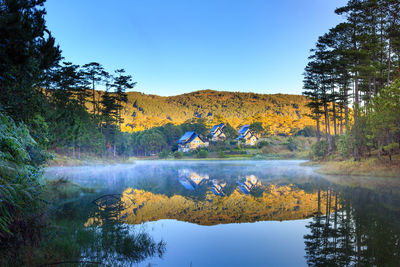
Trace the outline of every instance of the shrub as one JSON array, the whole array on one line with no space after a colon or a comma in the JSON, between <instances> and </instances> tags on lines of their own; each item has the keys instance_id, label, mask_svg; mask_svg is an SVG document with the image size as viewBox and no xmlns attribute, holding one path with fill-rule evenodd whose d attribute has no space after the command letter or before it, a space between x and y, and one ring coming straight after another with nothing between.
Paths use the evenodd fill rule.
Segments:
<instances>
[{"instance_id":1,"label":"shrub","mask_svg":"<svg viewBox=\"0 0 400 267\"><path fill-rule=\"evenodd\" d=\"M328 145L327 141L323 140L312 145L310 153L311 153L311 158L318 160L323 159L327 156L328 152Z\"/></svg>"},{"instance_id":2,"label":"shrub","mask_svg":"<svg viewBox=\"0 0 400 267\"><path fill-rule=\"evenodd\" d=\"M263 141L259 141L257 144L257 147L261 149L262 148L270 145L270 142L269 141L261 140Z\"/></svg>"},{"instance_id":3,"label":"shrub","mask_svg":"<svg viewBox=\"0 0 400 267\"><path fill-rule=\"evenodd\" d=\"M313 137L316 137L316 127L314 126L308 125L310 126L306 126L301 130L300 130L297 132L296 132L295 136Z\"/></svg>"},{"instance_id":4,"label":"shrub","mask_svg":"<svg viewBox=\"0 0 400 267\"><path fill-rule=\"evenodd\" d=\"M0 195L0 243L2 238L13 238L17 239L21 236L29 234L31 238L34 238L40 229L35 227L36 223L39 223L41 218L42 203L40 200L40 195L42 191L42 186L40 180L41 175L40 166L47 158L47 154L42 151L30 134L27 127L23 123L17 124L8 116L0 113Z\"/></svg>"},{"instance_id":5,"label":"shrub","mask_svg":"<svg viewBox=\"0 0 400 267\"><path fill-rule=\"evenodd\" d=\"M169 156L169 152L166 150L164 150L160 152L158 156L159 156L160 159L164 159L168 157Z\"/></svg>"},{"instance_id":6,"label":"shrub","mask_svg":"<svg viewBox=\"0 0 400 267\"><path fill-rule=\"evenodd\" d=\"M340 155L344 158L350 157L351 156L354 149L353 143L351 140L351 136L348 134L344 134L339 137L337 144L337 149Z\"/></svg>"},{"instance_id":7,"label":"shrub","mask_svg":"<svg viewBox=\"0 0 400 267\"><path fill-rule=\"evenodd\" d=\"M271 148L272 147L267 146L263 146L261 149L262 153L265 154L269 154L273 152Z\"/></svg>"},{"instance_id":8,"label":"shrub","mask_svg":"<svg viewBox=\"0 0 400 267\"><path fill-rule=\"evenodd\" d=\"M174 157L177 159L179 159L183 158L183 153L179 151L177 151L174 153Z\"/></svg>"},{"instance_id":9,"label":"shrub","mask_svg":"<svg viewBox=\"0 0 400 267\"><path fill-rule=\"evenodd\" d=\"M219 151L219 158L226 158L227 157L224 151L220 150L222 151Z\"/></svg>"},{"instance_id":10,"label":"shrub","mask_svg":"<svg viewBox=\"0 0 400 267\"><path fill-rule=\"evenodd\" d=\"M287 146L290 151L294 151L298 149L298 143L293 137L289 137L287 142Z\"/></svg>"},{"instance_id":11,"label":"shrub","mask_svg":"<svg viewBox=\"0 0 400 267\"><path fill-rule=\"evenodd\" d=\"M197 157L200 158L207 158L208 156L208 151L203 149L202 149L197 153Z\"/></svg>"}]
</instances>

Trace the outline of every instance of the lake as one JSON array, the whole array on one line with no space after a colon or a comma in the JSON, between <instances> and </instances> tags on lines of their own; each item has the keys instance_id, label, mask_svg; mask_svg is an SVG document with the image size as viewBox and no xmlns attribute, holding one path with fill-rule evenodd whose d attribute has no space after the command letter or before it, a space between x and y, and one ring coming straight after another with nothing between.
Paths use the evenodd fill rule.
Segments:
<instances>
[{"instance_id":1,"label":"lake","mask_svg":"<svg viewBox=\"0 0 400 267\"><path fill-rule=\"evenodd\" d=\"M102 166L57 167L48 168L45 175L50 178L66 178L83 186L96 188L96 192L65 203L60 215L65 219L75 220L77 216L81 216L86 227L96 227L103 232L110 221L120 224L126 231L119 233L120 237L129 234L133 237L130 244L136 254L119 254L114 251L107 262L115 261L124 265L143 266L344 266L358 265L395 266L400 262L400 189L395 178L389 179L374 177L333 177L316 174L315 167L302 166L303 161L291 160L270 161L138 161L133 164ZM85 258L93 252L86 251ZM123 228L113 227L113 231Z\"/></svg>"}]
</instances>

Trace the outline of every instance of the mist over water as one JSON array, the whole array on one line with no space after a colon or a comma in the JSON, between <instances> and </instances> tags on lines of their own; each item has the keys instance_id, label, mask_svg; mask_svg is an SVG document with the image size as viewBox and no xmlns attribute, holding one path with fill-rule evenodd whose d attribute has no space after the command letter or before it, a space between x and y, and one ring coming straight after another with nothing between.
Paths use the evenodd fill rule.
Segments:
<instances>
[{"instance_id":1,"label":"mist over water","mask_svg":"<svg viewBox=\"0 0 400 267\"><path fill-rule=\"evenodd\" d=\"M163 161L137 161L132 164L106 165L63 167L51 167L46 169L45 177L49 179L65 178L85 186L102 186L110 190L114 189L118 190L127 186L134 186L139 182L145 180L158 180L162 184L164 179L178 178L180 171L192 171L208 175L210 179L236 179L248 175L255 175L260 181L271 182L285 179L290 180L296 179L296 180L313 177L320 177L314 171L316 167L304 166L299 165L306 161L298 160L242 161L175 161Z\"/></svg>"},{"instance_id":2,"label":"mist over water","mask_svg":"<svg viewBox=\"0 0 400 267\"><path fill-rule=\"evenodd\" d=\"M116 195L120 198L121 212L119 217L134 232L140 229L156 241L165 241L165 251L161 258L153 256L141 259L138 266L153 264L163 266L313 266L320 262L329 265L352 265L364 262L375 264L383 262L399 260L400 212L398 184L393 182L391 187L380 187L380 178L327 177L315 173L315 167L302 166L300 160L243 161L196 161L138 161L132 164L47 168L45 175L48 179L65 178L84 186L96 188L96 193L89 200L109 194ZM86 225L103 221L100 210L87 216Z\"/></svg>"}]
</instances>

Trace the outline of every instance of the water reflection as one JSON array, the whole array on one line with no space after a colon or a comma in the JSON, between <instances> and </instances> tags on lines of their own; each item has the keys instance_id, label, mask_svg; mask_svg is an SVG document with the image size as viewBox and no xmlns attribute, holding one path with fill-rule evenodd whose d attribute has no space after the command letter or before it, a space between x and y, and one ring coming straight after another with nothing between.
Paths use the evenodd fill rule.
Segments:
<instances>
[{"instance_id":1,"label":"water reflection","mask_svg":"<svg viewBox=\"0 0 400 267\"><path fill-rule=\"evenodd\" d=\"M330 212L324 215L315 217L307 226L310 232L304 236L306 248L306 257L308 266L398 266L400 259L400 198L398 193L369 189L341 187L340 192L341 200L338 200L338 195L331 192L332 188L327 188L328 199L327 204L327 208Z\"/></svg>"},{"instance_id":2,"label":"water reflection","mask_svg":"<svg viewBox=\"0 0 400 267\"><path fill-rule=\"evenodd\" d=\"M140 162L136 165L114 167L111 171L105 167L84 170L53 169L59 176L68 177L89 186L100 186L102 194L119 194L118 200L121 206L119 217L112 219L129 228L133 225L149 226L147 234L155 240L164 239L168 247L162 259L141 259L143 264L157 264L163 266L176 266L185 265L202 266L225 265L229 262L229 266L253 266L262 263L274 266L308 265L313 266L345 266L358 265L395 266L400 260L400 193L398 181L375 178L323 177L315 173L313 168L300 166L298 161L248 162L198 162L194 163ZM90 216L87 225L100 227L104 220L103 208L100 204ZM215 264L211 264L193 250L187 250L191 247L203 247L203 253L214 256ZM254 246L267 249L269 253L255 250ZM244 261L240 255L246 254L249 262ZM225 249L213 248L214 242ZM270 221L287 221L277 225ZM219 245L218 240L227 241ZM292 261L288 262L288 253Z\"/></svg>"},{"instance_id":3,"label":"water reflection","mask_svg":"<svg viewBox=\"0 0 400 267\"><path fill-rule=\"evenodd\" d=\"M61 205L58 211L57 221L68 219L70 224L75 225L75 230L80 248L80 262L86 262L97 263L101 266L135 266L139 263L145 260L162 257L166 250L166 243L162 240L157 242L146 230L134 226L126 225L124 211L126 204L121 202L121 194L110 194L92 198L95 196L87 196L80 199L78 201ZM85 228L80 228L82 224ZM88 203L90 198L93 200ZM83 223L80 221L87 220ZM64 242L68 242L67 238Z\"/></svg>"},{"instance_id":4,"label":"water reflection","mask_svg":"<svg viewBox=\"0 0 400 267\"><path fill-rule=\"evenodd\" d=\"M205 200L195 200L179 195L175 195L170 197L160 194L156 194L142 190L129 188L124 191L122 199L127 206L132 200L135 204L125 210L126 222L132 224L138 224L148 221L155 221L163 219L172 219L204 225L212 225L224 223L252 222L264 220L284 220L303 219L313 216L318 210L318 193L308 193L291 185L279 186L273 185L263 186L263 192L261 196L257 197L250 195L243 194L238 188L229 195L220 196L210 191ZM325 207L325 202L321 202L321 206Z\"/></svg>"},{"instance_id":5,"label":"water reflection","mask_svg":"<svg viewBox=\"0 0 400 267\"><path fill-rule=\"evenodd\" d=\"M251 193L250 192L258 186L261 186L261 183L255 175L247 175L245 179L245 181L238 181L238 189L243 193L247 195Z\"/></svg>"},{"instance_id":6,"label":"water reflection","mask_svg":"<svg viewBox=\"0 0 400 267\"><path fill-rule=\"evenodd\" d=\"M209 179L209 175L205 174L201 174L201 175L196 172L189 169L181 169L178 171L179 175L179 181L182 185L184 187L189 190L193 190L199 186L202 182L207 182Z\"/></svg>"}]
</instances>

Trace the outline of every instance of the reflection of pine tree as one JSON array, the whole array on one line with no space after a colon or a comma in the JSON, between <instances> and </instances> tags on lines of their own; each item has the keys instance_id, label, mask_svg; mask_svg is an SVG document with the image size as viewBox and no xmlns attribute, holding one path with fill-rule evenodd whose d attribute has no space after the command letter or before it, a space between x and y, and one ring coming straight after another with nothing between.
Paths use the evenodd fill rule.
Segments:
<instances>
[{"instance_id":1,"label":"reflection of pine tree","mask_svg":"<svg viewBox=\"0 0 400 267\"><path fill-rule=\"evenodd\" d=\"M398 207L400 200L398 196L386 193L384 194L370 190L360 189L342 189L339 198L337 193L330 188L323 192L318 193L322 195L318 199L318 215L306 227L311 230L309 234L304 236L307 263L312 266L397 266L400 261L400 211ZM325 214L320 214L322 203L326 203Z\"/></svg>"},{"instance_id":2,"label":"reflection of pine tree","mask_svg":"<svg viewBox=\"0 0 400 267\"><path fill-rule=\"evenodd\" d=\"M82 255L84 258L95 259L111 266L132 266L149 258L156 257L162 257L166 249L166 244L162 241L156 243L152 237L148 233L140 231L133 231L128 225L124 223L122 212L125 208L121 200L119 195L106 195L99 198L94 201L98 208L94 215L94 227L98 226L95 232L94 244L82 249Z\"/></svg>"},{"instance_id":3,"label":"reflection of pine tree","mask_svg":"<svg viewBox=\"0 0 400 267\"><path fill-rule=\"evenodd\" d=\"M346 220L340 220L340 218L349 218L349 216L343 216L338 209L338 195L329 187L324 194L326 205L325 214L321 215L321 197L318 197L318 216L314 217L307 227L310 229L311 233L304 236L306 248L306 255L307 263L311 266L345 266L349 264L348 255L353 254L347 248L351 248L349 240L351 240L346 222ZM319 190L318 194L320 195L321 191Z\"/></svg>"},{"instance_id":4,"label":"reflection of pine tree","mask_svg":"<svg viewBox=\"0 0 400 267\"><path fill-rule=\"evenodd\" d=\"M325 262L324 258L322 256L323 239L322 236L322 228L325 226L322 222L322 216L313 217L313 221L307 225L311 232L310 234L304 236L306 247L306 257L308 265L313 266L323 266Z\"/></svg>"}]
</instances>

